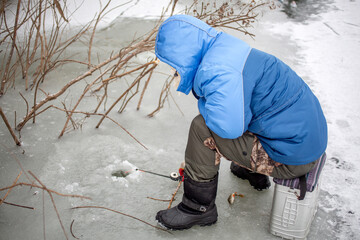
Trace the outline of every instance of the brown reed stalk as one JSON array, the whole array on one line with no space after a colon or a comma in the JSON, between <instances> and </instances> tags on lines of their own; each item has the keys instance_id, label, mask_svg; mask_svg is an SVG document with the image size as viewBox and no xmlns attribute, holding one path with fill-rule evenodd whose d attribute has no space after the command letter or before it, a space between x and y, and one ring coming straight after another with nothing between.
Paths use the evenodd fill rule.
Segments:
<instances>
[{"instance_id":1,"label":"brown reed stalk","mask_svg":"<svg viewBox=\"0 0 360 240\"><path fill-rule=\"evenodd\" d=\"M53 206L58 218L59 222L64 233L65 238L68 239L68 237L62 222L60 215L58 211L54 200L52 194L42 182L30 171L28 171L31 176L43 187L43 189L47 191L51 199Z\"/></svg>"},{"instance_id":2,"label":"brown reed stalk","mask_svg":"<svg viewBox=\"0 0 360 240\"><path fill-rule=\"evenodd\" d=\"M75 220L74 219L71 223L70 228L70 232L72 236L76 239L81 239L77 237L76 237L73 232L73 225Z\"/></svg>"},{"instance_id":3,"label":"brown reed stalk","mask_svg":"<svg viewBox=\"0 0 360 240\"><path fill-rule=\"evenodd\" d=\"M21 146L21 143L16 136L9 123L4 113L3 112L1 106L0 109L0 115L2 118L12 137L16 144L16 145Z\"/></svg>"},{"instance_id":4,"label":"brown reed stalk","mask_svg":"<svg viewBox=\"0 0 360 240\"><path fill-rule=\"evenodd\" d=\"M106 112L102 118L101 118L96 127L97 128L99 127L104 119L110 112L115 106L125 95L126 94L130 91L130 89L136 85L138 81L139 81L148 74L152 71L154 70L158 63L154 62L152 67L148 70L140 75L131 85L128 89L124 91L122 95L114 102Z\"/></svg>"},{"instance_id":5,"label":"brown reed stalk","mask_svg":"<svg viewBox=\"0 0 360 240\"><path fill-rule=\"evenodd\" d=\"M0 198L0 201L5 204L17 207L29 209L34 210L36 209L33 207L26 206L12 203L4 201L4 200Z\"/></svg>"},{"instance_id":6,"label":"brown reed stalk","mask_svg":"<svg viewBox=\"0 0 360 240\"><path fill-rule=\"evenodd\" d=\"M12 45L10 51L10 52L5 68L2 80L0 86L0 96L4 94L5 89L5 85L8 80L7 77L8 77L8 73L10 66L12 58L16 43L16 39L18 26L18 21L20 12L20 8L21 0L18 0L16 13L15 17L15 21L14 28L11 38L12 38Z\"/></svg>"},{"instance_id":7,"label":"brown reed stalk","mask_svg":"<svg viewBox=\"0 0 360 240\"><path fill-rule=\"evenodd\" d=\"M149 197L147 197L147 198L152 200L165 202L169 202L172 200L166 200L160 199Z\"/></svg>"},{"instance_id":8,"label":"brown reed stalk","mask_svg":"<svg viewBox=\"0 0 360 240\"><path fill-rule=\"evenodd\" d=\"M177 193L181 186L182 182L183 181L179 181L179 182L175 191L172 195L172 197L169 203L168 208L169 209L170 209L173 202Z\"/></svg>"},{"instance_id":9,"label":"brown reed stalk","mask_svg":"<svg viewBox=\"0 0 360 240\"><path fill-rule=\"evenodd\" d=\"M11 192L12 188L9 188L4 197L2 198L4 199L0 199L0 205L5 201L10 192ZM13 183L13 185L16 184L16 183L19 179L22 174L22 172L21 170L17 177Z\"/></svg>"},{"instance_id":10,"label":"brown reed stalk","mask_svg":"<svg viewBox=\"0 0 360 240\"><path fill-rule=\"evenodd\" d=\"M148 113L148 117L152 117L163 107L166 100L169 94L170 90L171 83L172 83L174 79L174 75L169 82L167 81L165 82L162 90L160 94L157 108L152 112L149 115Z\"/></svg>"}]
</instances>

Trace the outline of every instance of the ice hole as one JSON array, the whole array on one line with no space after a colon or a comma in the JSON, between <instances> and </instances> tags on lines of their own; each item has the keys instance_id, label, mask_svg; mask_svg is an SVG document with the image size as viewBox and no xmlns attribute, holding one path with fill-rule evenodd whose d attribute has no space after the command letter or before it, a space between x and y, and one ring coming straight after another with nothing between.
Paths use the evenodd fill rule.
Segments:
<instances>
[{"instance_id":1,"label":"ice hole","mask_svg":"<svg viewBox=\"0 0 360 240\"><path fill-rule=\"evenodd\" d=\"M115 177L121 178L125 178L126 177L130 174L131 170L120 170L122 169L118 170L112 173L111 175Z\"/></svg>"}]
</instances>

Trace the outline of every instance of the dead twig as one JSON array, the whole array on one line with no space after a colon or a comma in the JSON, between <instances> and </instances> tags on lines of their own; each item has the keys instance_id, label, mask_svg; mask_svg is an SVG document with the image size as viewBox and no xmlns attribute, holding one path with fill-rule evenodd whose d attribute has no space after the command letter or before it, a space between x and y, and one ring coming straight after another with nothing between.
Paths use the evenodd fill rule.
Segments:
<instances>
[{"instance_id":1,"label":"dead twig","mask_svg":"<svg viewBox=\"0 0 360 240\"><path fill-rule=\"evenodd\" d=\"M10 51L9 57L4 70L4 74L1 82L0 91L0 96L4 94L5 85L8 80L7 75L10 67L11 61L15 47L16 47L16 39L18 26L18 22L20 11L21 0L18 0L16 13L15 18L14 30L12 35L10 35L12 39L12 45Z\"/></svg>"},{"instance_id":2,"label":"dead twig","mask_svg":"<svg viewBox=\"0 0 360 240\"><path fill-rule=\"evenodd\" d=\"M98 206L79 206L71 208L72 209L90 208L94 208L107 210L110 211L123 215L127 217L129 217L146 224L152 227L162 231L170 233L170 232L165 229L162 228L151 224L143 220L128 214L123 213L119 211L111 209L106 207Z\"/></svg>"},{"instance_id":3,"label":"dead twig","mask_svg":"<svg viewBox=\"0 0 360 240\"><path fill-rule=\"evenodd\" d=\"M146 81L141 94L137 107L137 110L141 109L140 108L141 103L146 90L152 76L153 72L153 70L149 75L147 81Z\"/></svg>"},{"instance_id":4,"label":"dead twig","mask_svg":"<svg viewBox=\"0 0 360 240\"><path fill-rule=\"evenodd\" d=\"M171 83L172 83L174 79L174 75L169 82L167 80L164 84L163 88L159 97L158 105L156 109L148 115L148 117L152 117L162 108L163 108L165 102L168 97L170 90Z\"/></svg>"},{"instance_id":5,"label":"dead twig","mask_svg":"<svg viewBox=\"0 0 360 240\"><path fill-rule=\"evenodd\" d=\"M102 122L105 118L115 106L130 90L133 87L145 76L149 73L154 70L157 65L157 63L156 62L152 63L154 64L151 68L142 74L142 77L138 77L131 85L112 105L106 112L102 118L101 118L96 127L98 129Z\"/></svg>"},{"instance_id":6,"label":"dead twig","mask_svg":"<svg viewBox=\"0 0 360 240\"><path fill-rule=\"evenodd\" d=\"M2 145L12 157L17 163L22 171L25 175L29 182L31 182L31 180L27 174L18 158L12 153L10 151L4 144L0 143L0 145Z\"/></svg>"},{"instance_id":7,"label":"dead twig","mask_svg":"<svg viewBox=\"0 0 360 240\"><path fill-rule=\"evenodd\" d=\"M34 207L30 207L22 205L11 203L7 202L0 198L0 202L4 203L5 204L18 207L23 208L34 210L36 209Z\"/></svg>"},{"instance_id":8,"label":"dead twig","mask_svg":"<svg viewBox=\"0 0 360 240\"><path fill-rule=\"evenodd\" d=\"M73 232L73 228L72 230L73 226L73 224L75 220L74 219L71 223L70 228L70 232L72 236L76 239L81 239L77 237L76 237Z\"/></svg>"},{"instance_id":9,"label":"dead twig","mask_svg":"<svg viewBox=\"0 0 360 240\"><path fill-rule=\"evenodd\" d=\"M144 68L142 72L135 81L137 81L136 87L136 88L135 92L132 92L132 94L129 98L128 95L130 92L129 93L128 91L123 100L123 102L118 111L120 113L122 113L125 109L127 105L130 101L139 91L140 83L140 79L137 82L138 78L142 79L144 77L143 73L148 69L146 68ZM152 75L153 71L151 71L149 75L149 76ZM135 87L134 85L131 89L134 87Z\"/></svg>"},{"instance_id":10,"label":"dead twig","mask_svg":"<svg viewBox=\"0 0 360 240\"><path fill-rule=\"evenodd\" d=\"M0 114L4 122L10 133L13 138L14 142L15 140L16 145L21 146L21 144L17 137L16 136L9 123L4 113L3 112L1 106L0 108Z\"/></svg>"},{"instance_id":11,"label":"dead twig","mask_svg":"<svg viewBox=\"0 0 360 240\"><path fill-rule=\"evenodd\" d=\"M46 228L45 213L45 191L43 188L42 195L42 208L43 212L42 210L43 224L43 232L44 240L46 240Z\"/></svg>"},{"instance_id":12,"label":"dead twig","mask_svg":"<svg viewBox=\"0 0 360 240\"><path fill-rule=\"evenodd\" d=\"M29 106L28 102L25 97L20 93L22 92L19 92L20 95L25 102L26 104L26 116L28 114L29 110Z\"/></svg>"},{"instance_id":13,"label":"dead twig","mask_svg":"<svg viewBox=\"0 0 360 240\"><path fill-rule=\"evenodd\" d=\"M170 202L172 200L164 200L150 197L148 197L146 198L158 201L166 202Z\"/></svg>"},{"instance_id":14,"label":"dead twig","mask_svg":"<svg viewBox=\"0 0 360 240\"><path fill-rule=\"evenodd\" d=\"M3 199L0 199L0 205L3 203L11 191L12 189L13 188L9 188ZM13 183L13 185L16 184L16 183L22 174L22 172L21 170L17 177Z\"/></svg>"},{"instance_id":15,"label":"dead twig","mask_svg":"<svg viewBox=\"0 0 360 240\"><path fill-rule=\"evenodd\" d=\"M86 112L78 111L74 111L73 114L77 113L78 114L83 114L87 116L94 115L101 116L106 118L110 120L121 128L131 137L143 147L147 150L149 149L143 144L129 132L129 131L116 121L110 117L105 115L105 114L98 113ZM53 105L51 105L44 109L43 111L47 110L51 108L54 108L61 111L68 112L64 109L62 109ZM40 112L36 114L40 114L42 112Z\"/></svg>"},{"instance_id":16,"label":"dead twig","mask_svg":"<svg viewBox=\"0 0 360 240\"><path fill-rule=\"evenodd\" d=\"M58 211L54 200L52 195L51 191L48 191L48 190L44 184L30 171L28 171L31 176L43 187L43 189L47 191L51 199L53 206L58 218L59 222L64 233L66 239L68 239L68 237L62 222L61 219L60 215Z\"/></svg>"},{"instance_id":17,"label":"dead twig","mask_svg":"<svg viewBox=\"0 0 360 240\"><path fill-rule=\"evenodd\" d=\"M90 68L91 64L91 53L92 45L96 29L99 22L102 17L103 12L104 12L111 2L111 0L109 0L105 6L100 12L98 15L98 16L94 25L94 26L90 39L89 43L88 58L88 68Z\"/></svg>"},{"instance_id":18,"label":"dead twig","mask_svg":"<svg viewBox=\"0 0 360 240\"><path fill-rule=\"evenodd\" d=\"M69 111L68 111L64 102L62 102L62 104L66 113L67 117L70 118L71 123L73 127L73 129L76 129L77 128L76 123L72 118L69 113ZM64 130L65 132L66 126L65 124Z\"/></svg>"},{"instance_id":19,"label":"dead twig","mask_svg":"<svg viewBox=\"0 0 360 240\"><path fill-rule=\"evenodd\" d=\"M174 102L177 108L182 115L182 116L186 116L185 115L178 104L177 103L175 99L169 90L169 94L171 98Z\"/></svg>"},{"instance_id":20,"label":"dead twig","mask_svg":"<svg viewBox=\"0 0 360 240\"><path fill-rule=\"evenodd\" d=\"M60 2L59 4L58 0L54 0L54 3L59 13L63 19L67 22L68 22L68 21L65 16L61 7Z\"/></svg>"},{"instance_id":21,"label":"dead twig","mask_svg":"<svg viewBox=\"0 0 360 240\"><path fill-rule=\"evenodd\" d=\"M173 201L174 201L176 195L178 191L179 190L182 183L182 181L179 181L178 185L174 193L173 194L168 206L168 209L170 209Z\"/></svg>"},{"instance_id":22,"label":"dead twig","mask_svg":"<svg viewBox=\"0 0 360 240\"><path fill-rule=\"evenodd\" d=\"M21 130L24 125L25 125L27 121L29 121L38 109L42 107L46 103L55 99L64 93L68 88L89 76L94 72L100 68L106 65L112 61L116 60L118 56L113 56L113 57L109 59L90 69L90 70L76 78L67 83L61 90L56 93L48 95L42 100L34 105L32 109L17 126L17 130Z\"/></svg>"},{"instance_id":23,"label":"dead twig","mask_svg":"<svg viewBox=\"0 0 360 240\"><path fill-rule=\"evenodd\" d=\"M113 122L120 127L128 134L137 142L143 147L147 150L148 150L148 148L138 140L129 132L124 127L114 120L108 116L107 116L103 114L102 115Z\"/></svg>"},{"instance_id":24,"label":"dead twig","mask_svg":"<svg viewBox=\"0 0 360 240\"><path fill-rule=\"evenodd\" d=\"M69 197L85 199L91 200L91 198L89 197L84 196L80 195L63 194L51 189L47 188L46 189L42 186L37 185L37 184L22 182L20 182L7 187L1 188L0 187L0 192L12 188L20 186L27 186L41 189L45 190L50 191L50 192L63 197Z\"/></svg>"}]
</instances>

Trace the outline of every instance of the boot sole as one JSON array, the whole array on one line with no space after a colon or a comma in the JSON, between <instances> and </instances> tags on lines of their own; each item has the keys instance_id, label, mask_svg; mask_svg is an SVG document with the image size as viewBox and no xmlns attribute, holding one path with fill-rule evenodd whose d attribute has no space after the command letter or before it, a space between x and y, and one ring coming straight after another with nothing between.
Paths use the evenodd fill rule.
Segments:
<instances>
[{"instance_id":1,"label":"boot sole","mask_svg":"<svg viewBox=\"0 0 360 240\"><path fill-rule=\"evenodd\" d=\"M216 223L218 221L216 219L214 222L198 225L201 227L210 226Z\"/></svg>"},{"instance_id":2,"label":"boot sole","mask_svg":"<svg viewBox=\"0 0 360 240\"><path fill-rule=\"evenodd\" d=\"M162 222L161 221L159 216L156 216L156 221L157 219L158 225L159 225L163 228L169 230L175 230L173 231L182 230L186 230L191 228L192 227L197 225L201 227L210 226L216 223L217 221L217 220L206 223L196 223L181 227L175 228L177 227L171 227L166 225Z\"/></svg>"}]
</instances>

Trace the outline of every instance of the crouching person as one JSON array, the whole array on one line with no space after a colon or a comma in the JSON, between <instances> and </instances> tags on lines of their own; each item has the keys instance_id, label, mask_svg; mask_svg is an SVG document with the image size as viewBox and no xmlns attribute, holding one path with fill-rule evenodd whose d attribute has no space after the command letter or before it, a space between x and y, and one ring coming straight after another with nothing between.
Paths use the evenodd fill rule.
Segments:
<instances>
[{"instance_id":1,"label":"crouching person","mask_svg":"<svg viewBox=\"0 0 360 240\"><path fill-rule=\"evenodd\" d=\"M219 32L196 18L184 15L175 15L166 20L159 29L155 47L156 56L176 70L176 75L180 80L177 90L186 94L191 91L198 100L199 115L192 122L189 133L185 156L184 193L181 203L173 208L157 212L156 218L162 225L170 229L186 229L196 225L210 225L216 222L218 214L215 202L217 190L219 162L221 156L232 161L231 170L236 176L248 180L255 189L262 190L270 187L269 176L285 179L289 179L301 176L310 171L325 151L327 144L327 125L319 102L305 82L285 64L274 56L252 48L244 42L223 32Z\"/></svg>"}]
</instances>

